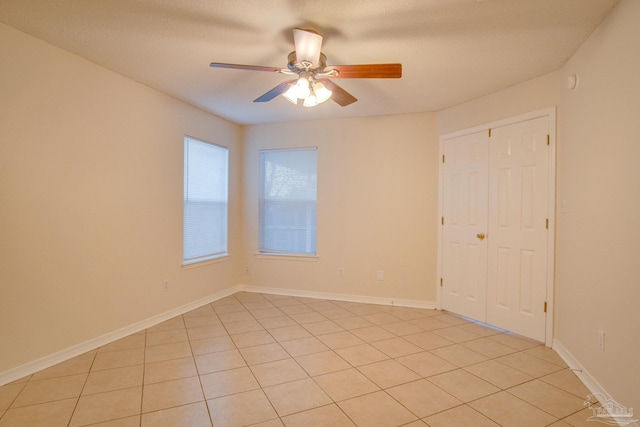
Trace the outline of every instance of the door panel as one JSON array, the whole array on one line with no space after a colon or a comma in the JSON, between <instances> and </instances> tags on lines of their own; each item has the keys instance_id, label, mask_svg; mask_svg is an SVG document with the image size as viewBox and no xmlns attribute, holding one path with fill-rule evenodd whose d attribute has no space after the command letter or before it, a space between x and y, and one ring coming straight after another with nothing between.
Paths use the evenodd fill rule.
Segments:
<instances>
[{"instance_id":1,"label":"door panel","mask_svg":"<svg viewBox=\"0 0 640 427\"><path fill-rule=\"evenodd\" d=\"M545 337L545 321L544 304L546 297L547 263L547 232L549 177L549 150L547 145L548 119L544 117L493 129L489 143L489 209L488 240L487 323L542 341Z\"/></svg>"},{"instance_id":2,"label":"door panel","mask_svg":"<svg viewBox=\"0 0 640 427\"><path fill-rule=\"evenodd\" d=\"M546 323L545 305L548 275L548 240L549 196L552 189L551 153L548 145L549 117L545 116L491 129L491 137L484 131L443 140L444 163L442 167L443 184L442 267L442 302L443 308L541 341L545 341ZM486 239L479 239L480 232L486 234Z\"/></svg>"},{"instance_id":3,"label":"door panel","mask_svg":"<svg viewBox=\"0 0 640 427\"><path fill-rule=\"evenodd\" d=\"M487 247L486 242L475 237L480 233L486 233L488 196L487 192L488 164L487 135L485 131L459 137L445 141L443 149L445 160L443 167L444 186L443 199L443 264L442 273L443 283L442 290L443 306L448 310L476 319L484 319L486 315L487 263Z\"/></svg>"}]
</instances>

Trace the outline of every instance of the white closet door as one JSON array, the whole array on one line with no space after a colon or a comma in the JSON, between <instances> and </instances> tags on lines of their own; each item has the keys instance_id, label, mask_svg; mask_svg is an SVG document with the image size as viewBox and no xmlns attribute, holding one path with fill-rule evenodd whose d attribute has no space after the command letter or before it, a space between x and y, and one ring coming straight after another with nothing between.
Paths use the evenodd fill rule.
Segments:
<instances>
[{"instance_id":1,"label":"white closet door","mask_svg":"<svg viewBox=\"0 0 640 427\"><path fill-rule=\"evenodd\" d=\"M542 341L545 341L545 307L547 283L547 253L549 176L548 117L543 117L493 129L489 141L489 219L488 238L487 323Z\"/></svg>"},{"instance_id":2,"label":"white closet door","mask_svg":"<svg viewBox=\"0 0 640 427\"><path fill-rule=\"evenodd\" d=\"M444 155L443 174L443 214L442 291L442 300L444 308L453 312L476 319L484 320L486 315L487 265L487 242L480 237L487 232L487 204L488 158L487 131L457 137L444 142L443 151Z\"/></svg>"}]
</instances>

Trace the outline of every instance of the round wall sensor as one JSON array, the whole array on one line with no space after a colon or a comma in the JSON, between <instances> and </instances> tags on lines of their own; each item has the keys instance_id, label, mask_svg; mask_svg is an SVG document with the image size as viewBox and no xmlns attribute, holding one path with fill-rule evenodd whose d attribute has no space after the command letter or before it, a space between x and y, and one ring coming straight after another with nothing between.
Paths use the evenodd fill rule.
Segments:
<instances>
[{"instance_id":1,"label":"round wall sensor","mask_svg":"<svg viewBox=\"0 0 640 427\"><path fill-rule=\"evenodd\" d=\"M578 78L577 74L573 74L567 77L567 89L571 90L575 90L577 86L578 82Z\"/></svg>"}]
</instances>

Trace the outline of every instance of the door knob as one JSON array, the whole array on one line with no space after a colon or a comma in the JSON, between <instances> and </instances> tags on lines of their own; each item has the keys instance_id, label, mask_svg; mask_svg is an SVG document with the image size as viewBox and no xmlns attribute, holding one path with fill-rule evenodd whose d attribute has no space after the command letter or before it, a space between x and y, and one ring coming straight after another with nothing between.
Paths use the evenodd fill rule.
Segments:
<instances>
[{"instance_id":1,"label":"door knob","mask_svg":"<svg viewBox=\"0 0 640 427\"><path fill-rule=\"evenodd\" d=\"M478 239L483 240L485 239L486 235L483 233L478 233L477 236Z\"/></svg>"}]
</instances>

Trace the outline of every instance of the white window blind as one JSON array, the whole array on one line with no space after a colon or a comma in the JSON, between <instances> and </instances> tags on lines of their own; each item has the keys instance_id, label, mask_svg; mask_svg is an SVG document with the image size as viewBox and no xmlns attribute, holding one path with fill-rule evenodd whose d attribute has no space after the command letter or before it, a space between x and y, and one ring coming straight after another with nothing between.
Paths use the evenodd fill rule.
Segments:
<instances>
[{"instance_id":1,"label":"white window blind","mask_svg":"<svg viewBox=\"0 0 640 427\"><path fill-rule=\"evenodd\" d=\"M264 253L316 255L316 206L317 184L317 148L308 149L278 150L264 150L260 152L259 234L259 252Z\"/></svg>"},{"instance_id":2,"label":"white window blind","mask_svg":"<svg viewBox=\"0 0 640 427\"><path fill-rule=\"evenodd\" d=\"M183 263L188 264L221 256L227 253L228 182L228 149L188 137L184 138L184 202Z\"/></svg>"}]
</instances>

